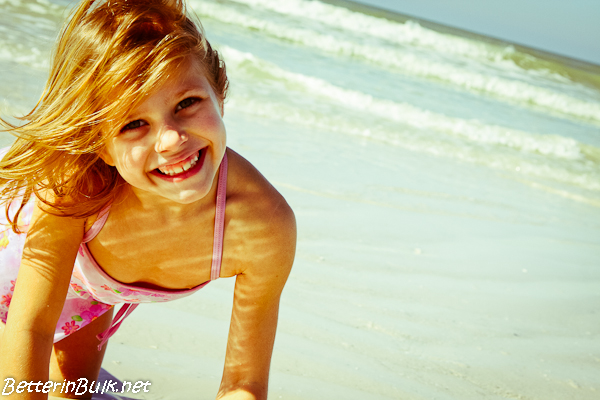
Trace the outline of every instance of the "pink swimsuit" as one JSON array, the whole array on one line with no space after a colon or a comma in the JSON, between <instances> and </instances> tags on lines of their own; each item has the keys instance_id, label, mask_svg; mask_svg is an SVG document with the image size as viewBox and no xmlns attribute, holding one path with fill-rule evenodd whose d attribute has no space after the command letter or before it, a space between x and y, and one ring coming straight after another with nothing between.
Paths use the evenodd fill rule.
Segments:
<instances>
[{"instance_id":1,"label":"pink swimsuit","mask_svg":"<svg viewBox=\"0 0 600 400\"><path fill-rule=\"evenodd\" d=\"M163 290L142 288L122 283L113 279L97 264L87 245L101 230L108 217L110 209L110 204L99 213L97 220L85 234L76 259L65 303L54 334L54 342L60 341L70 334L90 323L116 304L125 303L114 317L110 328L98 335L100 342L99 349L116 331L122 322L140 303L161 302L170 301L190 295L206 285L209 281L203 283L191 289L179 290ZM0 263L0 320L5 323L19 267L26 234L15 234L7 223L3 212L0 222ZM222 254L227 178L227 158L226 153L220 167L216 204L211 280L217 279L220 274ZM19 223L26 228L29 224L33 208L33 201L30 201L23 211Z\"/></svg>"}]
</instances>

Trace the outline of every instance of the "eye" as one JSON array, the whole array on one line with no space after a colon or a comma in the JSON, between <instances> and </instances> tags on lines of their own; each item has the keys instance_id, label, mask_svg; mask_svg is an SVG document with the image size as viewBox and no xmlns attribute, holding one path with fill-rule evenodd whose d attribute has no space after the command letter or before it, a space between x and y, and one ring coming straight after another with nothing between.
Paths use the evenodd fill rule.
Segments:
<instances>
[{"instance_id":1,"label":"eye","mask_svg":"<svg viewBox=\"0 0 600 400\"><path fill-rule=\"evenodd\" d=\"M136 129L147 124L145 121L141 120L136 120L127 124L121 128L120 132L124 132L130 130Z\"/></svg>"},{"instance_id":2,"label":"eye","mask_svg":"<svg viewBox=\"0 0 600 400\"><path fill-rule=\"evenodd\" d=\"M196 98L187 98L183 100L177 105L176 111L178 111L182 109L184 109L200 101L200 99Z\"/></svg>"}]
</instances>

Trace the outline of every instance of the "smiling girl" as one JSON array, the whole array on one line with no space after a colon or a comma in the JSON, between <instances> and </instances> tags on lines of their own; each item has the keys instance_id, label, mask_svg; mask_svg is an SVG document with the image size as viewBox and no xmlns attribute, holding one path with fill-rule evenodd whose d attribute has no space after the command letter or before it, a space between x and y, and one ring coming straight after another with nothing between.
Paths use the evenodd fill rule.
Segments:
<instances>
[{"instance_id":1,"label":"smiling girl","mask_svg":"<svg viewBox=\"0 0 600 400\"><path fill-rule=\"evenodd\" d=\"M295 217L285 200L247 160L226 146L226 133L222 118L228 83L223 62L188 16L180 0L83 1L75 10L57 42L49 80L38 104L19 126L1 122L17 139L0 161L0 186L7 213L0 236L0 320L0 380L10 376L17 381L74 381L80 378L96 381L108 339L139 303L167 301L191 295L216 278L236 277L233 308L224 369L217 399L265 399L277 321L280 296L293 262L296 238ZM12 398L43 399L48 394L26 391ZM113 318L113 305L125 303ZM50 393L55 396L77 397L72 394Z\"/></svg>"}]
</instances>

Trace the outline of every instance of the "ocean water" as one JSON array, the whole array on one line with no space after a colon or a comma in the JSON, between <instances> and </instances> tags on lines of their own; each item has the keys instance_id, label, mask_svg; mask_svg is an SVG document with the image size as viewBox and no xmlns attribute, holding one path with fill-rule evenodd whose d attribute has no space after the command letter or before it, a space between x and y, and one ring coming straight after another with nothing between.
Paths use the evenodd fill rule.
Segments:
<instances>
[{"instance_id":1,"label":"ocean water","mask_svg":"<svg viewBox=\"0 0 600 400\"><path fill-rule=\"evenodd\" d=\"M225 57L232 88L224 110L230 146L251 160L286 197L295 210L299 227L298 258L282 301L280 329L273 364L271 396L292 399L443 399L462 398L591 399L599 388L600 365L598 340L600 228L600 67L553 56L473 35L458 36L443 27L427 26L391 13L306 0L189 0L188 5L199 16L209 39ZM55 0L0 0L0 109L3 115L25 115L36 103L46 78L50 50L70 2ZM128 369L143 370L119 362L117 371L126 376ZM523 365L533 365L535 372L525 371ZM0 144L12 141L5 133ZM118 356L109 349L107 360Z\"/></svg>"},{"instance_id":2,"label":"ocean water","mask_svg":"<svg viewBox=\"0 0 600 400\"><path fill-rule=\"evenodd\" d=\"M489 168L531 184L538 184L581 202L598 205L600 185L600 87L599 68L590 66L587 72L574 69L563 63L536 58L509 45L502 46L436 32L409 20L403 23L374 17L316 1L294 0L275 2L265 0L195 1L188 2L202 20L209 36L226 58L233 87L226 109L266 120L294 124L308 130L320 129L345 135L349 138L376 141L396 148L470 164L474 169ZM35 104L46 76L50 49L65 12L66 1L48 1L2 0L0 22L0 67L2 71L0 91L4 115L24 114Z\"/></svg>"}]
</instances>

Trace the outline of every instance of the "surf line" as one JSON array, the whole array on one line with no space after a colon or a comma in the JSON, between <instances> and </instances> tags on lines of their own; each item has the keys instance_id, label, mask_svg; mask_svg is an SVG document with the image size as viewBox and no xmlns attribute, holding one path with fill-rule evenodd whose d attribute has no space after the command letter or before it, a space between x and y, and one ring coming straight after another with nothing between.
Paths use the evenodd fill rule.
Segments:
<instances>
[{"instance_id":1,"label":"surf line","mask_svg":"<svg viewBox=\"0 0 600 400\"><path fill-rule=\"evenodd\" d=\"M15 390L15 379L11 378L6 378L4 387L1 394L4 396L9 395L16 391L16 393L22 393L26 390L31 394L34 390L38 393L42 392L47 394L51 390L56 392L58 385L60 388L60 393L69 393L70 389L74 395L82 395L88 392L94 394L103 394L109 391L113 393L119 393L118 384L122 384L120 393L130 392L134 393L138 393L142 390L146 393L148 393L147 387L152 384L148 381L141 381L131 382L125 381L121 382L117 381L109 380L103 382L98 382L95 389L93 388L96 381L92 381L88 389L88 380L85 378L79 378L76 382L64 380L63 383L50 381L44 383L40 381L20 381Z\"/></svg>"}]
</instances>

